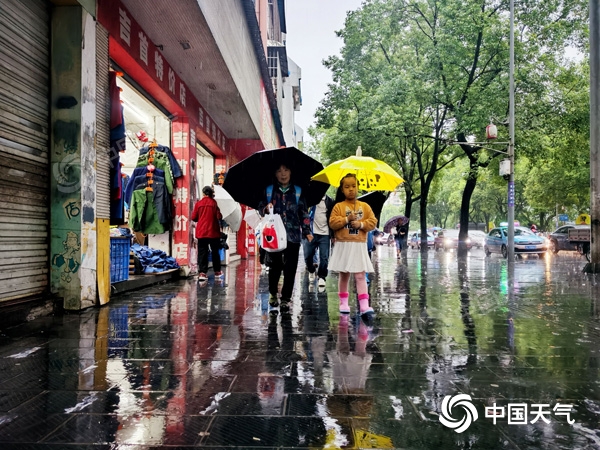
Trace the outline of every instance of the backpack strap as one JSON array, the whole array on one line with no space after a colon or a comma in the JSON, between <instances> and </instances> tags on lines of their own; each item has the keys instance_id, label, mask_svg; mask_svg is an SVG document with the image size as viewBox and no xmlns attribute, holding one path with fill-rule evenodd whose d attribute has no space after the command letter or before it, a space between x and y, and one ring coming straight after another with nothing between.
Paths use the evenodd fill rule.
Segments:
<instances>
[{"instance_id":1,"label":"backpack strap","mask_svg":"<svg viewBox=\"0 0 600 450\"><path fill-rule=\"evenodd\" d=\"M295 187L296 199L296 203L299 204L299 200L301 195L302 190L300 186L293 186Z\"/></svg>"}]
</instances>

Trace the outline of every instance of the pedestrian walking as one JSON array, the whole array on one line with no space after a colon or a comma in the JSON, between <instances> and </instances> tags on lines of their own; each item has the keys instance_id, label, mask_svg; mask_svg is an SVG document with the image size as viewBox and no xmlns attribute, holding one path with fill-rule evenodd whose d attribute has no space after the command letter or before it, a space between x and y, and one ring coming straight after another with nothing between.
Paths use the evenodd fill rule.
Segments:
<instances>
[{"instance_id":1,"label":"pedestrian walking","mask_svg":"<svg viewBox=\"0 0 600 450\"><path fill-rule=\"evenodd\" d=\"M396 232L394 236L397 254L397 258L401 258L401 253L406 247L406 243L408 232L409 225L407 221L407 223L399 223L396 227Z\"/></svg>"},{"instance_id":2,"label":"pedestrian walking","mask_svg":"<svg viewBox=\"0 0 600 450\"><path fill-rule=\"evenodd\" d=\"M196 222L196 231L198 259L198 281L203 282L207 280L209 247L212 254L212 260L215 279L220 279L224 276L221 267L221 261L219 251L221 247L220 244L221 230L219 221L223 218L214 197L214 190L209 186L205 186L202 190L202 198L195 205L192 213L191 220Z\"/></svg>"},{"instance_id":3,"label":"pedestrian walking","mask_svg":"<svg viewBox=\"0 0 600 450\"><path fill-rule=\"evenodd\" d=\"M331 230L329 226L329 220L334 204L333 199L326 195L324 195L320 202L309 209L310 227L313 238L310 242L308 239L302 240L306 268L309 274L309 281L314 281L318 276L318 286L322 288L326 286L326 280L328 273L328 267L330 251L331 235ZM318 251L318 269L315 267L313 258L317 257L317 249Z\"/></svg>"},{"instance_id":4,"label":"pedestrian walking","mask_svg":"<svg viewBox=\"0 0 600 450\"><path fill-rule=\"evenodd\" d=\"M341 197L340 192L343 196L344 200L335 204L333 208L329 223L335 234L336 245L329 266L330 270L339 272L338 293L340 304L339 313L350 313L349 303L348 305L349 295L348 289L350 274L354 274L357 292L360 313L363 317L373 315L373 310L369 304L369 296L365 273L375 271L369 257L366 243L368 232L376 227L377 220L369 205L356 199L359 185L355 174L347 174L342 178L336 199Z\"/></svg>"},{"instance_id":5,"label":"pedestrian walking","mask_svg":"<svg viewBox=\"0 0 600 450\"><path fill-rule=\"evenodd\" d=\"M304 236L309 242L313 239L310 229L310 221L305 201L300 187L295 185L291 182L292 174L291 168L284 164L278 164L274 171L276 183L266 188L263 200L259 204L258 210L264 214L271 208L275 214L279 214L286 229L287 248L279 252L270 252L268 256L269 260L269 286L270 298L269 303L271 307L279 306L278 294L279 290L279 280L283 272L283 284L281 290L281 306L288 306L292 296L298 262L301 241Z\"/></svg>"}]
</instances>

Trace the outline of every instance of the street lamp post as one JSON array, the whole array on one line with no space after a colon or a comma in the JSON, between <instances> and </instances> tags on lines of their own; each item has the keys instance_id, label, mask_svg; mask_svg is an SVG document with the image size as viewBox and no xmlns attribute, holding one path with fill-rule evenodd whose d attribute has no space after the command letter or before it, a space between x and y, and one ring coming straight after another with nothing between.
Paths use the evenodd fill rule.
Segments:
<instances>
[{"instance_id":1,"label":"street lamp post","mask_svg":"<svg viewBox=\"0 0 600 450\"><path fill-rule=\"evenodd\" d=\"M514 265L514 204L515 198L514 175L514 138L515 128L514 105L515 101L514 96L514 0L510 0L510 36L509 59L509 136L508 153L510 164L508 187L507 217L508 223L508 237L507 241L508 249L508 264L510 270Z\"/></svg>"}]
</instances>

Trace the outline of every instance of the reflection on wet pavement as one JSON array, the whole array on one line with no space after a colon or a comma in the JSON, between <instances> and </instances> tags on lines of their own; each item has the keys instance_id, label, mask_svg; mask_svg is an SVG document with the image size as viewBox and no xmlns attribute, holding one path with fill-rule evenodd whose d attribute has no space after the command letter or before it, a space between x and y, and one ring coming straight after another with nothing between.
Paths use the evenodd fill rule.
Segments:
<instances>
[{"instance_id":1,"label":"reflection on wet pavement","mask_svg":"<svg viewBox=\"0 0 600 450\"><path fill-rule=\"evenodd\" d=\"M300 263L294 297L289 310L269 309L267 275L252 259L227 266L225 281L196 284L193 279L158 285L117 297L104 307L39 320L3 331L0 337L0 449L74 448L131 449L170 447L314 449L327 448L474 449L600 449L600 278L581 273L583 259L569 252L544 259L533 257L516 261L512 278L504 259L475 250L460 260L454 253L409 251L398 260L392 247L378 247L370 289L376 320L367 324L359 316L338 314L337 277L330 275L325 291L312 284Z\"/></svg>"}]
</instances>

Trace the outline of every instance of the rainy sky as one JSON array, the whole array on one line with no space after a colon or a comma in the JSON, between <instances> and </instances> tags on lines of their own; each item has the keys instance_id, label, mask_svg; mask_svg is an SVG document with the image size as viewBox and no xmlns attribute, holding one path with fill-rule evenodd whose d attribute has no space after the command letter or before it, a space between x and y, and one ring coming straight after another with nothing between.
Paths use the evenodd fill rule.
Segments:
<instances>
[{"instance_id":1,"label":"rainy sky","mask_svg":"<svg viewBox=\"0 0 600 450\"><path fill-rule=\"evenodd\" d=\"M313 124L315 112L327 89L327 84L331 82L331 72L323 66L322 61L331 55L338 54L343 41L335 35L335 31L342 29L347 11L354 10L360 7L362 0L286 0L287 45L288 55L302 70L302 96L303 104L300 112L296 112L295 121L305 131ZM307 133L304 140L309 140Z\"/></svg>"}]
</instances>

